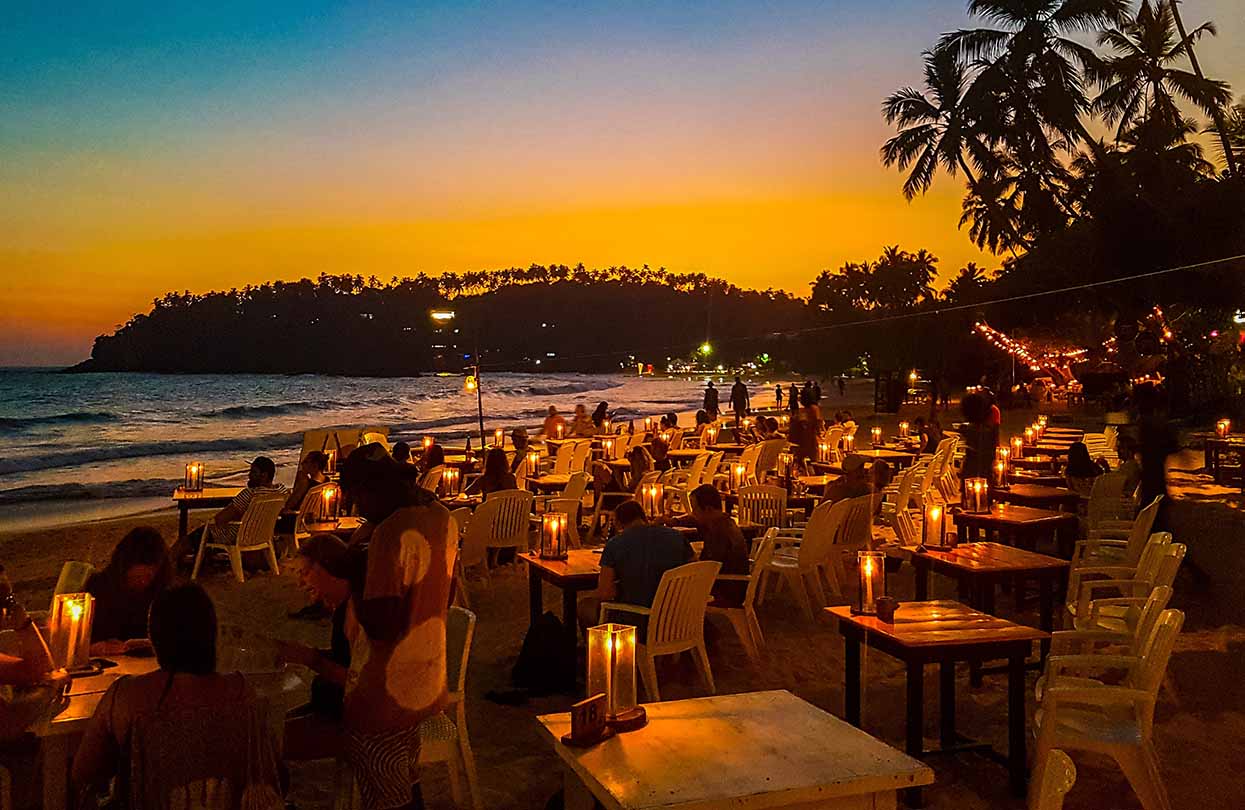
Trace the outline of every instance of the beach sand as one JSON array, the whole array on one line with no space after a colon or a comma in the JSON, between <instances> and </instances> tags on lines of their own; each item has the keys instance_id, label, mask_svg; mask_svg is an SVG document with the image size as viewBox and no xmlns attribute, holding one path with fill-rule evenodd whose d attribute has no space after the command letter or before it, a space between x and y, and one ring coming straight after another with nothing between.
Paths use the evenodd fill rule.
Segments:
<instances>
[{"instance_id":1,"label":"beach sand","mask_svg":"<svg viewBox=\"0 0 1245 810\"><path fill-rule=\"evenodd\" d=\"M1156 738L1174 808L1241 806L1240 740L1245 737L1245 584L1240 544L1245 538L1239 491L1210 486L1190 472L1201 466L1200 454L1186 453L1173 476L1177 499L1172 514L1177 540L1191 544L1191 557L1210 575L1207 583L1182 572L1174 603L1189 613L1157 711ZM556 755L538 729L535 714L567 710L571 696L541 697L521 706L500 706L484 698L489 690L505 690L528 623L526 571L516 565L495 570L488 585L473 583L472 596L479 618L468 674L468 722L478 766L483 808L542 808L560 787L561 773ZM768 644L760 667L750 665L728 626L712 622L710 657L719 693L785 688L835 714L842 712L843 645L831 622L807 623L785 589L758 610ZM36 607L46 604L63 559L83 559L102 565L116 540L131 526L148 522L172 537L177 527L174 513L0 536L0 557L25 604ZM292 565L278 576L256 573L241 586L219 569L200 580L215 599L222 620L261 634L325 645L328 624L292 621L285 615L304 603ZM927 806L949 810L1024 807L1009 795L1004 767L975 753L930 757L937 783L926 791ZM897 662L872 650L865 657L864 726L869 732L900 748L903 744L904 671ZM988 676L982 689L971 689L964 670L958 681L958 721L961 732L1006 750L1006 677ZM1140 807L1116 765L1102 757L1073 752L1080 776L1065 805L1070 810ZM320 763L294 768L292 799L301 808L330 808L333 767ZM660 671L663 697L670 700L703 695L687 660ZM424 793L430 808L452 807L443 768L426 768ZM937 737L936 673L927 668L927 737ZM911 568L907 565L890 580L889 591L902 600L913 593ZM934 578L935 598L955 598L951 583ZM546 587L546 609L559 613L558 593ZM999 608L1011 618L1010 599L1002 595ZM1025 623L1037 623L1033 612L1018 614ZM1031 726L1034 707L1030 687L1028 708Z\"/></svg>"}]
</instances>

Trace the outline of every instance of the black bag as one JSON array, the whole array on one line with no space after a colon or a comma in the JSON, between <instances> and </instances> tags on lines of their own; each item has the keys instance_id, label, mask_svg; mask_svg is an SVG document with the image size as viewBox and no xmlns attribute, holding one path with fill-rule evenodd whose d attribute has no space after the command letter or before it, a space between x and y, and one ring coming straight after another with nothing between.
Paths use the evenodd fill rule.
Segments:
<instances>
[{"instance_id":1,"label":"black bag","mask_svg":"<svg viewBox=\"0 0 1245 810\"><path fill-rule=\"evenodd\" d=\"M512 670L512 684L538 695L551 694L574 686L575 650L567 646L564 625L552 612L545 612L529 629L524 639L519 656Z\"/></svg>"}]
</instances>

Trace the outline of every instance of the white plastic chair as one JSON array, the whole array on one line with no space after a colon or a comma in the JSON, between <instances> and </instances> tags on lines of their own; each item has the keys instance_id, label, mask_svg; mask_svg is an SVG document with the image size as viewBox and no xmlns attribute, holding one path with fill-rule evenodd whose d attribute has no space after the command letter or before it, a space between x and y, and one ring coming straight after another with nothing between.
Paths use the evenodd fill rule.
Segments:
<instances>
[{"instance_id":1,"label":"white plastic chair","mask_svg":"<svg viewBox=\"0 0 1245 810\"><path fill-rule=\"evenodd\" d=\"M1092 530L1089 538L1076 544L1072 558L1072 570L1088 565L1135 565L1151 534L1162 499L1159 495L1152 503L1145 507L1127 527L1118 532L1104 529Z\"/></svg>"},{"instance_id":2,"label":"white plastic chair","mask_svg":"<svg viewBox=\"0 0 1245 810\"><path fill-rule=\"evenodd\" d=\"M773 555L774 539L767 535L760 542L749 574L718 574L716 578L718 582L746 581L747 585L745 595L741 606L737 607L710 604L707 608L707 612L712 615L723 615L729 620L748 656L755 664L760 662L760 649L765 646L765 641L755 610L756 599L761 577Z\"/></svg>"},{"instance_id":3,"label":"white plastic chair","mask_svg":"<svg viewBox=\"0 0 1245 810\"><path fill-rule=\"evenodd\" d=\"M307 526L308 520L312 517L320 503L321 495L325 487L337 485L329 483L314 485L309 489L304 497L296 515L292 538L294 550L301 549L301 543L310 537L312 533Z\"/></svg>"},{"instance_id":4,"label":"white plastic chair","mask_svg":"<svg viewBox=\"0 0 1245 810\"><path fill-rule=\"evenodd\" d=\"M489 494L483 502L474 512L464 539L464 548L470 546L473 550L481 542L485 548L498 548L513 547L525 552L530 544L529 531L533 500L532 493L518 489L500 491Z\"/></svg>"},{"instance_id":5,"label":"white plastic chair","mask_svg":"<svg viewBox=\"0 0 1245 810\"><path fill-rule=\"evenodd\" d=\"M423 721L419 728L421 744L419 761L421 766L435 762L443 762L447 765L452 798L456 807L465 808L461 776L465 773L470 794L470 806L477 810L482 807L473 752L470 745L467 728L465 706L465 682L476 622L476 614L460 607L450 607L446 619L446 668L449 703L444 711Z\"/></svg>"},{"instance_id":6,"label":"white plastic chair","mask_svg":"<svg viewBox=\"0 0 1245 810\"><path fill-rule=\"evenodd\" d=\"M240 584L245 581L241 554L248 551L264 551L271 571L275 576L280 574L273 541L275 526L289 494L281 491L255 493L237 526L235 541L231 543L215 542L211 541L212 523L207 524L196 555L191 576L192 581L197 578L205 554L208 549L215 549L227 552L233 573Z\"/></svg>"},{"instance_id":7,"label":"white plastic chair","mask_svg":"<svg viewBox=\"0 0 1245 810\"><path fill-rule=\"evenodd\" d=\"M91 563L80 561L67 561L63 565L53 592L53 596L71 593L78 593L82 592L88 579L97 571Z\"/></svg>"},{"instance_id":8,"label":"white plastic chair","mask_svg":"<svg viewBox=\"0 0 1245 810\"><path fill-rule=\"evenodd\" d=\"M1186 545L1170 543L1170 533L1156 534L1136 567L1108 566L1080 569L1074 573L1069 585L1068 616L1074 629L1094 629L1096 623L1109 629L1119 629L1128 612L1128 604L1112 605L1104 600L1117 597L1148 598L1151 591L1160 586L1171 586L1186 553ZM1071 589L1076 584L1075 603Z\"/></svg>"},{"instance_id":9,"label":"white plastic chair","mask_svg":"<svg viewBox=\"0 0 1245 810\"><path fill-rule=\"evenodd\" d=\"M1183 624L1184 615L1180 610L1166 609L1155 624L1141 656L1114 656L1100 655L1051 657L1048 661L1048 682L1036 719L1037 731L1034 782L1040 784L1044 781L1049 753L1053 748L1087 750L1107 755L1116 760L1145 810L1170 810L1170 802L1162 779L1156 750L1153 743L1153 718L1158 695L1174 645ZM1086 685L1080 676L1070 683L1062 680L1067 675L1097 674L1108 669L1123 669L1129 673L1123 683ZM1036 808L1038 795L1030 792L1030 808Z\"/></svg>"},{"instance_id":10,"label":"white plastic chair","mask_svg":"<svg viewBox=\"0 0 1245 810\"><path fill-rule=\"evenodd\" d=\"M824 502L815 509L803 529L769 529L767 535L775 542L775 552L767 565L762 567L762 575L770 574L780 576L791 588L806 617L812 622L815 618L809 588L817 599L819 608L828 604L821 577L826 578L833 593L841 598L843 594L840 562L835 556L835 542L843 531L853 507L851 498L833 503ZM767 576L758 595L758 602L763 604L769 585ZM797 538L799 542L794 554L782 547Z\"/></svg>"},{"instance_id":11,"label":"white plastic chair","mask_svg":"<svg viewBox=\"0 0 1245 810\"><path fill-rule=\"evenodd\" d=\"M450 511L451 526L450 537L454 547L455 555L453 570L454 604L470 610L470 598L466 586L465 567L463 561L463 553L462 540L467 526L471 520L472 514L470 507L460 507ZM482 549L479 554L481 558L472 564L478 564L484 561L485 553Z\"/></svg>"},{"instance_id":12,"label":"white plastic chair","mask_svg":"<svg viewBox=\"0 0 1245 810\"><path fill-rule=\"evenodd\" d=\"M756 484L740 488L738 495L737 519L739 523L751 523L767 528L774 527L781 528L787 525L787 492L784 487Z\"/></svg>"},{"instance_id":13,"label":"white plastic chair","mask_svg":"<svg viewBox=\"0 0 1245 810\"><path fill-rule=\"evenodd\" d=\"M569 473L584 471L588 462L591 457L592 444L591 440L585 440L576 443L572 452Z\"/></svg>"},{"instance_id":14,"label":"white plastic chair","mask_svg":"<svg viewBox=\"0 0 1245 810\"><path fill-rule=\"evenodd\" d=\"M757 482L763 481L765 474L776 468L779 455L789 447L788 441L784 438L771 439L760 442L752 474Z\"/></svg>"},{"instance_id":15,"label":"white plastic chair","mask_svg":"<svg viewBox=\"0 0 1245 810\"><path fill-rule=\"evenodd\" d=\"M1053 749L1048 753L1043 777L1040 784L1035 779L1030 786L1030 791L1037 791L1036 803L1033 810L1062 810L1066 795L1075 783L1077 775L1075 765L1063 750Z\"/></svg>"},{"instance_id":16,"label":"white plastic chair","mask_svg":"<svg viewBox=\"0 0 1245 810\"><path fill-rule=\"evenodd\" d=\"M714 561L697 561L668 570L662 576L651 608L616 602L603 602L599 621L606 622L607 611L627 612L649 617L643 641L637 644L636 659L647 696L654 702L661 701L654 662L656 657L690 651L708 691L712 695L716 690L703 636L705 613L714 581L720 571L721 563Z\"/></svg>"},{"instance_id":17,"label":"white plastic chair","mask_svg":"<svg viewBox=\"0 0 1245 810\"><path fill-rule=\"evenodd\" d=\"M442 464L430 469L424 474L419 483L420 488L436 493L445 468Z\"/></svg>"}]
</instances>

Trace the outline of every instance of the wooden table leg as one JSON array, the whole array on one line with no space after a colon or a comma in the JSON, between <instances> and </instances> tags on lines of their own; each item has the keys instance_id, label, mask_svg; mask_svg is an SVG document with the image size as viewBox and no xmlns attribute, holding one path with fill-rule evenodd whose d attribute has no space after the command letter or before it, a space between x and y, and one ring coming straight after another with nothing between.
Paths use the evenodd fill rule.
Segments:
<instances>
[{"instance_id":1,"label":"wooden table leg","mask_svg":"<svg viewBox=\"0 0 1245 810\"><path fill-rule=\"evenodd\" d=\"M950 748L956 744L956 704L955 681L956 670L954 661L944 661L939 663L939 698L940 742L943 748Z\"/></svg>"},{"instance_id":2,"label":"wooden table leg","mask_svg":"<svg viewBox=\"0 0 1245 810\"><path fill-rule=\"evenodd\" d=\"M854 631L843 632L845 648L845 706L844 713L846 721L857 727L861 727L861 671L860 667L861 641L858 635Z\"/></svg>"},{"instance_id":3,"label":"wooden table leg","mask_svg":"<svg viewBox=\"0 0 1245 810\"><path fill-rule=\"evenodd\" d=\"M529 586L529 599L530 625L535 626L543 612L543 601L542 578L529 564L528 568Z\"/></svg>"},{"instance_id":4,"label":"wooden table leg","mask_svg":"<svg viewBox=\"0 0 1245 810\"><path fill-rule=\"evenodd\" d=\"M924 725L924 690L923 678L924 666L922 662L911 661L907 663L906 714L906 753L917 758L922 756L924 749L923 729ZM921 788L909 788L904 790L904 803L911 807L923 807Z\"/></svg>"},{"instance_id":5,"label":"wooden table leg","mask_svg":"<svg viewBox=\"0 0 1245 810\"><path fill-rule=\"evenodd\" d=\"M990 576L980 576L978 580L970 606L989 615L995 615L995 590L996 584ZM981 660L972 660L969 665L970 669L970 684L974 689L983 686L982 664Z\"/></svg>"},{"instance_id":6,"label":"wooden table leg","mask_svg":"<svg viewBox=\"0 0 1245 810\"><path fill-rule=\"evenodd\" d=\"M1026 792L1027 771L1026 756L1025 664L1025 652L1017 652L1008 657L1008 764L1010 785L1014 796L1023 797Z\"/></svg>"},{"instance_id":7,"label":"wooden table leg","mask_svg":"<svg viewBox=\"0 0 1245 810\"><path fill-rule=\"evenodd\" d=\"M68 802L67 782L68 784L69 735L54 734L41 739L40 745L43 762L42 774L43 788L43 810L65 810Z\"/></svg>"}]
</instances>

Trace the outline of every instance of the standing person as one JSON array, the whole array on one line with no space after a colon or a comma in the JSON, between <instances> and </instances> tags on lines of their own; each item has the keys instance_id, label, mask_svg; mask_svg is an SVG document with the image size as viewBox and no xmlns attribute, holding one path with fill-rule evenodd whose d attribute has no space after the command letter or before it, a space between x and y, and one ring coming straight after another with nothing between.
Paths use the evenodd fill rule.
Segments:
<instances>
[{"instance_id":1,"label":"standing person","mask_svg":"<svg viewBox=\"0 0 1245 810\"><path fill-rule=\"evenodd\" d=\"M792 421L794 422L795 416L798 412L800 406L798 393L798 389L795 383L791 383L789 387L788 398L788 407L792 415Z\"/></svg>"},{"instance_id":2,"label":"standing person","mask_svg":"<svg viewBox=\"0 0 1245 810\"><path fill-rule=\"evenodd\" d=\"M716 422L720 412L719 395L711 379L708 383L704 393L703 408L708 415L711 422Z\"/></svg>"},{"instance_id":3,"label":"standing person","mask_svg":"<svg viewBox=\"0 0 1245 810\"><path fill-rule=\"evenodd\" d=\"M845 396L846 390L846 377L843 375L839 375L837 379L837 384L838 390L840 397Z\"/></svg>"},{"instance_id":4,"label":"standing person","mask_svg":"<svg viewBox=\"0 0 1245 810\"><path fill-rule=\"evenodd\" d=\"M822 391L818 381L813 381L812 386L812 396L813 404L818 405L822 398Z\"/></svg>"},{"instance_id":5,"label":"standing person","mask_svg":"<svg viewBox=\"0 0 1245 810\"><path fill-rule=\"evenodd\" d=\"M449 512L377 444L355 450L341 467L341 484L357 505L361 516L377 527L371 532L363 594L349 603L345 628L351 647L351 669L344 702L345 752L359 786L364 809L423 808L419 779L420 722L444 709L447 700L445 627L455 549L451 544Z\"/></svg>"},{"instance_id":6,"label":"standing person","mask_svg":"<svg viewBox=\"0 0 1245 810\"><path fill-rule=\"evenodd\" d=\"M782 409L783 395L783 385L780 383L775 386L775 398L776 408L780 410Z\"/></svg>"},{"instance_id":7,"label":"standing person","mask_svg":"<svg viewBox=\"0 0 1245 810\"><path fill-rule=\"evenodd\" d=\"M748 414L750 402L747 386L743 382L740 376L736 376L734 384L732 388L729 402L735 415L737 424Z\"/></svg>"},{"instance_id":8,"label":"standing person","mask_svg":"<svg viewBox=\"0 0 1245 810\"><path fill-rule=\"evenodd\" d=\"M997 441L998 429L990 424L991 410L991 403L986 394L975 392L962 398L961 403L962 412L968 423L961 432L965 445L965 452L961 474L962 479L977 477L990 479Z\"/></svg>"},{"instance_id":9,"label":"standing person","mask_svg":"<svg viewBox=\"0 0 1245 810\"><path fill-rule=\"evenodd\" d=\"M111 656L149 647L148 634L148 614L155 597L172 583L172 569L166 544L157 529L141 525L129 531L114 548L108 566L88 578L82 590L95 598L90 651L91 656Z\"/></svg>"}]
</instances>

